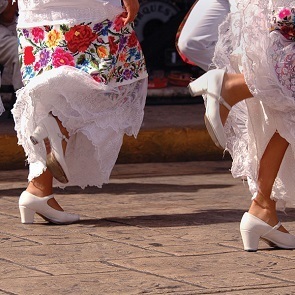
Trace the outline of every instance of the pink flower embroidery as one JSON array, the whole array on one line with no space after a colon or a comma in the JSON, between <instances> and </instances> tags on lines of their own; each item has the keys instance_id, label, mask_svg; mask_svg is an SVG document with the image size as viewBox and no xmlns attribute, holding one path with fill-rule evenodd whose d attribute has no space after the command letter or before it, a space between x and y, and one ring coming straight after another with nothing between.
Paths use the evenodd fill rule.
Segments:
<instances>
[{"instance_id":1,"label":"pink flower embroidery","mask_svg":"<svg viewBox=\"0 0 295 295\"><path fill-rule=\"evenodd\" d=\"M32 32L34 42L42 41L44 38L44 33L43 29L42 29L38 27L34 28L33 27Z\"/></svg>"},{"instance_id":2,"label":"pink flower embroidery","mask_svg":"<svg viewBox=\"0 0 295 295\"><path fill-rule=\"evenodd\" d=\"M279 15L278 15L280 19L285 19L283 18L287 17L291 15L291 10L287 8L283 8L279 13Z\"/></svg>"},{"instance_id":3,"label":"pink flower embroidery","mask_svg":"<svg viewBox=\"0 0 295 295\"><path fill-rule=\"evenodd\" d=\"M75 66L75 61L72 55L61 48L57 47L55 51L52 56L52 62L54 67L56 68L64 65Z\"/></svg>"}]
</instances>

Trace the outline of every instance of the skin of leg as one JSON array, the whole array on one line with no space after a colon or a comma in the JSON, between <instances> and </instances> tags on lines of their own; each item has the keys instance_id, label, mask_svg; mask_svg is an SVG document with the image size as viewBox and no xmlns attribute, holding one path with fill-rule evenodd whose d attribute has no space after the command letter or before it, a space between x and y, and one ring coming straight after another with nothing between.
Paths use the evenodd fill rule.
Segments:
<instances>
[{"instance_id":1,"label":"skin of leg","mask_svg":"<svg viewBox=\"0 0 295 295\"><path fill-rule=\"evenodd\" d=\"M272 226L274 226L279 222L276 210L276 202L270 199L271 194L273 185L278 173L281 164L284 156L289 144L285 139L281 137L279 133L275 133L270 140L260 161L259 172L257 181L259 190L256 198L253 200L249 209L249 213L259 218L267 223ZM284 232L289 232L281 226L279 229Z\"/></svg>"},{"instance_id":2,"label":"skin of leg","mask_svg":"<svg viewBox=\"0 0 295 295\"><path fill-rule=\"evenodd\" d=\"M248 98L252 97L252 95L245 81L244 76L243 74L231 74L225 73L224 76L222 88L221 95L230 106L232 106L241 101ZM225 106L221 105L220 108L220 114L222 123L224 124L228 116L229 111Z\"/></svg>"},{"instance_id":3,"label":"skin of leg","mask_svg":"<svg viewBox=\"0 0 295 295\"><path fill-rule=\"evenodd\" d=\"M53 177L51 173L47 168L41 175L35 178L31 181L30 181L26 190L36 196L41 197L45 197L49 195L53 194ZM62 211L64 210L61 207L55 199L56 198L53 198L48 201L48 205L57 210ZM57 117L55 117L56 120L63 135L64 134L68 139L68 132ZM62 143L64 153L65 153L66 147L66 142L64 139Z\"/></svg>"},{"instance_id":4,"label":"skin of leg","mask_svg":"<svg viewBox=\"0 0 295 295\"><path fill-rule=\"evenodd\" d=\"M269 142L260 161L258 183L259 191L257 197L253 201L249 209L249 213L259 218L274 227L278 222L278 218L276 210L276 202L270 199L271 191L282 161L289 144L286 140L279 135L279 133L275 133ZM243 74L231 74L225 73L222 87L221 96L232 106L245 99L252 97L252 95L245 81ZM230 111L222 105L220 107L220 114L222 123L224 124ZM278 229L284 232L289 232L282 226Z\"/></svg>"}]
</instances>

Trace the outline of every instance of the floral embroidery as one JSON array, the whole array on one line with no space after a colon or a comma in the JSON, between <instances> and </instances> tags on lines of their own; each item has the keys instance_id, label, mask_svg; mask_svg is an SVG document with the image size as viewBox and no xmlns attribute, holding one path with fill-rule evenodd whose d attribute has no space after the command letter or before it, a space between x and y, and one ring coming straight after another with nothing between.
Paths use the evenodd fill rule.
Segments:
<instances>
[{"instance_id":1,"label":"floral embroidery","mask_svg":"<svg viewBox=\"0 0 295 295\"><path fill-rule=\"evenodd\" d=\"M289 16L291 16L291 10L287 8L282 8L284 9L280 10L278 15L281 20L286 19L288 19Z\"/></svg>"},{"instance_id":2,"label":"floral embroidery","mask_svg":"<svg viewBox=\"0 0 295 295\"><path fill-rule=\"evenodd\" d=\"M56 49L52 55L52 63L55 68L65 65L71 66L75 66L75 62L73 56L62 48L56 48Z\"/></svg>"},{"instance_id":3,"label":"floral embroidery","mask_svg":"<svg viewBox=\"0 0 295 295\"><path fill-rule=\"evenodd\" d=\"M34 57L33 50L34 48L32 46L28 46L24 48L24 64L27 65L33 64L35 60L35 55Z\"/></svg>"},{"instance_id":4,"label":"floral embroidery","mask_svg":"<svg viewBox=\"0 0 295 295\"><path fill-rule=\"evenodd\" d=\"M18 34L20 41L20 58L22 66L21 70L25 84L32 78L45 71L65 65L72 66L82 70L89 74L98 82L107 84L112 81L119 82L119 83L137 78L146 71L145 62L139 42L131 25L124 26L122 18L119 16L112 23L109 19L99 23L83 23L70 27L66 24L29 28L31 29L19 29Z\"/></svg>"},{"instance_id":5,"label":"floral embroidery","mask_svg":"<svg viewBox=\"0 0 295 295\"><path fill-rule=\"evenodd\" d=\"M72 52L74 53L79 52L83 52L87 50L91 43L95 40L97 36L88 25L75 25L74 27L70 28L70 30L64 34L66 42L67 40L68 49Z\"/></svg>"},{"instance_id":6,"label":"floral embroidery","mask_svg":"<svg viewBox=\"0 0 295 295\"><path fill-rule=\"evenodd\" d=\"M278 11L273 11L273 17L271 30L279 30L284 37L291 41L295 41L295 8L294 8L282 7L284 8L279 8Z\"/></svg>"},{"instance_id":7,"label":"floral embroidery","mask_svg":"<svg viewBox=\"0 0 295 295\"><path fill-rule=\"evenodd\" d=\"M52 30L50 30L47 35L46 42L47 46L52 48L58 46L58 45L61 40L62 36L60 32L54 29Z\"/></svg>"}]
</instances>

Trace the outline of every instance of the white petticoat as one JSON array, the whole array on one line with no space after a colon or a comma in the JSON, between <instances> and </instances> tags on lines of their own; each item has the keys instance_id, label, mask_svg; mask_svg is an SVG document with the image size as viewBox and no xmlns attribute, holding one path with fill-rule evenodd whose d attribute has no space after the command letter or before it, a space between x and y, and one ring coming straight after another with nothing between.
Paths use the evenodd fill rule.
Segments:
<instances>
[{"instance_id":1,"label":"white petticoat","mask_svg":"<svg viewBox=\"0 0 295 295\"><path fill-rule=\"evenodd\" d=\"M215 53L214 62L217 68L223 68L232 73L243 73L247 84L254 97L235 105L231 111L225 127L227 136L227 147L233 159L231 171L234 177L247 176L250 190L252 194L258 190L257 182L259 162L270 139L276 131L290 143L281 166L272 191L272 198L283 202L283 206L288 201L294 202L295 182L295 162L294 158L295 146L295 78L294 66L295 54L295 42L288 41L277 31L269 32L272 12L277 7L269 0L249 0L243 1L237 0L238 11L229 15L227 19L220 27L220 36ZM295 1L272 1L280 7L295 7Z\"/></svg>"},{"instance_id":2,"label":"white petticoat","mask_svg":"<svg viewBox=\"0 0 295 295\"><path fill-rule=\"evenodd\" d=\"M18 144L23 146L30 165L29 180L40 175L46 168L45 162L46 154L44 144L34 146L29 139L32 133L41 119L51 112L58 117L69 132L70 138L67 146L65 159L70 172L68 186L73 185L84 187L88 185L100 186L108 182L111 171L116 161L122 142L124 134L136 136L142 123L147 89L147 77L142 77L130 84L118 86L105 85L97 82L87 73L70 66L64 66L49 71L35 77L23 88L17 91L17 101L12 111L15 119L15 128L18 138ZM66 186L56 181L55 184L62 187Z\"/></svg>"}]
</instances>

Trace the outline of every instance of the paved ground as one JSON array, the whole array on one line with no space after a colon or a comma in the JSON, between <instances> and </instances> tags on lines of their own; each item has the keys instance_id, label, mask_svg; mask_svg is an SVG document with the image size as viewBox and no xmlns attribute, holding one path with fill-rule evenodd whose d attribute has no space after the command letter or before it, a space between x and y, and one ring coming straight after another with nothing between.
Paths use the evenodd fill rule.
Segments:
<instances>
[{"instance_id":1,"label":"paved ground","mask_svg":"<svg viewBox=\"0 0 295 295\"><path fill-rule=\"evenodd\" d=\"M232 178L229 172L230 162L226 161L127 164L119 164L115 166L110 183L101 189L89 188L82 190L76 187L71 187L65 190L56 190L56 197L68 212L80 213L82 219L79 223L66 226L49 225L38 216L34 225L21 225L17 205L18 197L26 185L27 170L0 171L0 240L1 244L0 261L0 294L40 295L55 294L104 294L221 294L242 295L254 294L283 295L295 293L295 260L294 251L273 250L261 241L259 252L249 253L242 250L242 244L239 232L239 222L250 201L247 185L240 180ZM281 218L287 228L295 233L295 208L289 208L286 215L280 214Z\"/></svg>"},{"instance_id":2,"label":"paved ground","mask_svg":"<svg viewBox=\"0 0 295 295\"><path fill-rule=\"evenodd\" d=\"M137 139L126 138L109 184L100 189L94 188L81 189L74 187L56 191L56 197L66 210L81 214L81 222L66 226L49 225L37 216L35 225L21 225L18 209L18 197L26 186L27 171L24 167L24 156L21 147L17 146L12 120L0 118L0 240L1 244L0 261L0 294L36 295L69 294L73 295L146 294L228 294L235 295L257 294L280 295L295 294L295 251L273 250L261 241L259 252L249 253L242 250L242 243L239 232L239 222L243 213L249 205L250 197L246 183L232 178L229 172L230 164L227 155L222 161L222 152L215 147L205 129L203 121L204 108L202 104L180 105L150 105L146 107L143 126ZM280 215L286 227L295 234L295 208L289 208L286 215Z\"/></svg>"}]
</instances>

